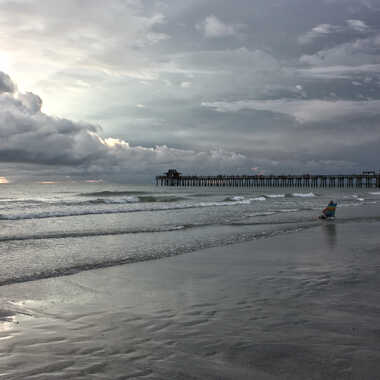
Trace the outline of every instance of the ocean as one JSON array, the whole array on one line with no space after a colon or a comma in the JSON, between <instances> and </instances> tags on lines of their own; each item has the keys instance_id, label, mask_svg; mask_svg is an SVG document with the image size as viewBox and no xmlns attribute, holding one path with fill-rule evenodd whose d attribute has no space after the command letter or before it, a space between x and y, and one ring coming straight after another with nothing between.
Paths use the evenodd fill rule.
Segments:
<instances>
[{"instance_id":1,"label":"ocean","mask_svg":"<svg viewBox=\"0 0 380 380\"><path fill-rule=\"evenodd\" d=\"M93 269L162 258L169 256L183 254L205 248L223 246L303 230L321 224L317 217L330 200L338 201L336 224L377 218L377 212L354 217L351 211L360 208L375 210L380 206L380 189L372 188L329 189L305 188L190 188L120 185L100 183L60 183L56 184L8 184L0 186L0 251L2 262L0 269L0 285L65 275Z\"/></svg>"},{"instance_id":2,"label":"ocean","mask_svg":"<svg viewBox=\"0 0 380 380\"><path fill-rule=\"evenodd\" d=\"M288 380L321 379L376 379L380 371L380 280L378 275L380 268L380 190L373 188L173 188L92 183L62 183L58 184L0 184L0 378L8 380L31 379L84 379L205 380L275 379ZM317 217L331 199L338 203L335 220L323 221Z\"/></svg>"}]
</instances>

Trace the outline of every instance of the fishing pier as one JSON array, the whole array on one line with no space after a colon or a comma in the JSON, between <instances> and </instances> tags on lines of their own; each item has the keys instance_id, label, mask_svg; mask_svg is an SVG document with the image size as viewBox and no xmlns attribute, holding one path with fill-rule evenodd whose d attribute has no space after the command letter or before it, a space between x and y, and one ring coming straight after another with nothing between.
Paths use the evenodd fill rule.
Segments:
<instances>
[{"instance_id":1,"label":"fishing pier","mask_svg":"<svg viewBox=\"0 0 380 380\"><path fill-rule=\"evenodd\" d=\"M375 187L380 189L380 172L377 173L373 171L349 175L314 175L310 174L298 175L236 175L198 176L183 176L175 169L171 169L162 176L156 176L156 186L163 186L192 187L297 187L320 188L330 188L334 187L343 188L360 188L364 187L371 188Z\"/></svg>"}]
</instances>

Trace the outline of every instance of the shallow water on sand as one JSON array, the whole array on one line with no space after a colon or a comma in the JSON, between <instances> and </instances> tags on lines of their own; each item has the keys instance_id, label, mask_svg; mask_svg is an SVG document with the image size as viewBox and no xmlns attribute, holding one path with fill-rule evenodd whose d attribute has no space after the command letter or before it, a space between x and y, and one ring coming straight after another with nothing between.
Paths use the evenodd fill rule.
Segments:
<instances>
[{"instance_id":1,"label":"shallow water on sand","mask_svg":"<svg viewBox=\"0 0 380 380\"><path fill-rule=\"evenodd\" d=\"M157 261L84 272L71 276L3 287L3 296L7 298L7 311L17 313L3 324L0 366L4 378L28 378L123 379L130 378L153 379L306 379L373 379L380 372L380 308L378 304L380 284L378 273L380 266L379 243L376 234L380 225L376 223L348 224L327 224L306 231L221 249L217 248Z\"/></svg>"}]
</instances>

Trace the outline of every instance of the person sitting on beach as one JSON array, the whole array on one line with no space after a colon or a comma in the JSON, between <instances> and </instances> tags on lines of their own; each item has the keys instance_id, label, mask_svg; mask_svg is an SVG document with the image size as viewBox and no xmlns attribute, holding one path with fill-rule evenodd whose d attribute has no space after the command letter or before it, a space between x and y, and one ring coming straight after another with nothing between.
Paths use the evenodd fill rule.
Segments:
<instances>
[{"instance_id":1,"label":"person sitting on beach","mask_svg":"<svg viewBox=\"0 0 380 380\"><path fill-rule=\"evenodd\" d=\"M325 219L334 218L337 205L337 203L332 200L331 200L328 205L322 212L322 215L318 218L322 219Z\"/></svg>"}]
</instances>

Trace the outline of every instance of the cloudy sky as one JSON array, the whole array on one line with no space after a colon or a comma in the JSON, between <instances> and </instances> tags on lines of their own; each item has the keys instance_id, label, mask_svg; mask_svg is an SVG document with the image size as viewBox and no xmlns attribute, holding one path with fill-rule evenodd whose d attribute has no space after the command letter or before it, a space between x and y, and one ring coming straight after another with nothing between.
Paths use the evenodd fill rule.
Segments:
<instances>
[{"instance_id":1,"label":"cloudy sky","mask_svg":"<svg viewBox=\"0 0 380 380\"><path fill-rule=\"evenodd\" d=\"M173 166L186 174L253 173L345 173L379 169L380 125L380 0L115 0L68 0L62 1L0 0L0 180L19 181L23 180L96 179L123 182L152 182L154 176Z\"/></svg>"}]
</instances>

